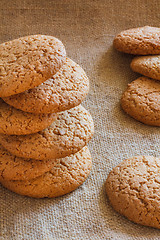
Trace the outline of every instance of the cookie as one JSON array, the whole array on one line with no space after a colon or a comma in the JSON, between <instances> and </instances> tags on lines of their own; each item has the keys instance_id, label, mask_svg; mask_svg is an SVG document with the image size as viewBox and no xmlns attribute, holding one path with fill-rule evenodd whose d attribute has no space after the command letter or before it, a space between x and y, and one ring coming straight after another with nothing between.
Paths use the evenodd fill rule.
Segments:
<instances>
[{"instance_id":1,"label":"cookie","mask_svg":"<svg viewBox=\"0 0 160 240\"><path fill-rule=\"evenodd\" d=\"M27 158L31 158L39 160L56 158L60 158L71 155L71 154L75 153L81 149L89 142L93 135L94 131L94 126L92 118L88 111L80 105L79 106L63 112L59 114L57 120L53 122L50 126L43 130L37 133L33 134L20 136L12 135L8 135L0 134L0 142L8 151L17 156Z\"/></svg>"},{"instance_id":2,"label":"cookie","mask_svg":"<svg viewBox=\"0 0 160 240\"><path fill-rule=\"evenodd\" d=\"M66 60L66 54L65 49L61 41L51 36L41 35L33 35L24 37L0 44L0 97L5 97L16 94L35 87L39 85L54 75L61 67Z\"/></svg>"},{"instance_id":3,"label":"cookie","mask_svg":"<svg viewBox=\"0 0 160 240\"><path fill-rule=\"evenodd\" d=\"M131 54L138 55L158 54L160 54L160 28L153 27L147 26L143 26L145 27L135 28L123 31L115 37L113 44L115 48L119 51Z\"/></svg>"},{"instance_id":4,"label":"cookie","mask_svg":"<svg viewBox=\"0 0 160 240\"><path fill-rule=\"evenodd\" d=\"M27 180L38 177L42 175L53 167L55 163L55 159L52 159L40 161L36 161L32 159L30 159L20 158L15 156L10 153L0 145L0 180L5 180L3 181L10 180Z\"/></svg>"},{"instance_id":5,"label":"cookie","mask_svg":"<svg viewBox=\"0 0 160 240\"><path fill-rule=\"evenodd\" d=\"M56 160L54 167L49 171L45 173L41 176L27 181L12 181L0 180L0 181L4 186L12 191L17 193L23 195L36 198L42 198L46 197L51 198L61 196L70 192L74 190L80 186L84 182L88 176L90 172L92 164L91 157L89 150L86 146L80 151L71 156Z\"/></svg>"},{"instance_id":6,"label":"cookie","mask_svg":"<svg viewBox=\"0 0 160 240\"><path fill-rule=\"evenodd\" d=\"M134 81L127 85L129 86L123 94L121 100L121 105L124 111L131 116L142 123L154 126L160 126L160 82L146 77L140 77Z\"/></svg>"},{"instance_id":7,"label":"cookie","mask_svg":"<svg viewBox=\"0 0 160 240\"><path fill-rule=\"evenodd\" d=\"M13 134L18 135L29 134L37 132L44 129L50 125L57 119L58 114L50 113L52 114L39 114L39 115L31 113L27 113L17 109L7 104L1 99L0 100L0 133L11 135Z\"/></svg>"},{"instance_id":8,"label":"cookie","mask_svg":"<svg viewBox=\"0 0 160 240\"><path fill-rule=\"evenodd\" d=\"M60 70L54 76L37 87L29 90L22 93L18 94L5 98L3 98L5 102L17 108L27 112L38 113L49 113L54 112L54 113L62 111L67 110L76 106L79 105L86 96L89 90L89 80L84 71L80 66L73 61L71 59L67 58L66 62Z\"/></svg>"},{"instance_id":9,"label":"cookie","mask_svg":"<svg viewBox=\"0 0 160 240\"><path fill-rule=\"evenodd\" d=\"M136 57L132 60L131 65L132 70L135 72L137 72L145 76L158 80L160 80L160 55L155 55L157 56L144 56Z\"/></svg>"},{"instance_id":10,"label":"cookie","mask_svg":"<svg viewBox=\"0 0 160 240\"><path fill-rule=\"evenodd\" d=\"M130 220L136 223L160 229L160 190L160 158L149 156L136 156L129 159L125 160L112 170L109 174L106 183L106 191L111 204L114 209L118 212L126 217Z\"/></svg>"}]
</instances>

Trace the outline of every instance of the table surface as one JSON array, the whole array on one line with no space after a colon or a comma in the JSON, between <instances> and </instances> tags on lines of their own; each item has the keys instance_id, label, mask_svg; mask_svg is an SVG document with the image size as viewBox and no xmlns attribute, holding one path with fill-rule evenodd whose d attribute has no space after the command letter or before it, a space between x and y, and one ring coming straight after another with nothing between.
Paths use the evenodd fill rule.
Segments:
<instances>
[{"instance_id":1,"label":"table surface","mask_svg":"<svg viewBox=\"0 0 160 240\"><path fill-rule=\"evenodd\" d=\"M0 186L0 239L4 240L35 239L105 239L159 239L160 234L159 230L151 228L140 226L131 222L114 211L109 204L105 192L104 184L108 174L111 169L124 159L134 155L150 155L159 156L160 152L160 137L159 139L160 129L156 127L147 126L131 118L124 113L120 106L120 98L128 83L137 78L138 74L133 73L129 66L132 56L120 53L113 49L112 43L115 35L125 29L147 25L159 27L160 7L159 1L139 0L118 1L114 0L76 0L54 0L22 0L0 0L0 42L11 40L22 36L41 33L55 36L62 40L66 48L67 55L83 67L90 79L90 92L83 104L90 112L93 117L95 125L95 134L93 140L88 144L92 154L93 162L93 166L91 174L85 183L75 191L65 196L55 199L32 199L14 194Z\"/></svg>"}]
</instances>

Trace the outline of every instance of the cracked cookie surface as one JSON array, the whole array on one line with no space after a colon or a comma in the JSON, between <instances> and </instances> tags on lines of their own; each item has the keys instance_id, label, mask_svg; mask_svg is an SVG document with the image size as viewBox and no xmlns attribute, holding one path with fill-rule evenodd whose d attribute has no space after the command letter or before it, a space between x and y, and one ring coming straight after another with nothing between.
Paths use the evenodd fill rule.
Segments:
<instances>
[{"instance_id":1,"label":"cracked cookie surface","mask_svg":"<svg viewBox=\"0 0 160 240\"><path fill-rule=\"evenodd\" d=\"M140 55L156 54L160 54L160 28L153 27L147 26L146 26L138 28L130 29L123 31L116 36L113 43L115 48L119 51L131 54Z\"/></svg>"},{"instance_id":2,"label":"cracked cookie surface","mask_svg":"<svg viewBox=\"0 0 160 240\"><path fill-rule=\"evenodd\" d=\"M124 111L131 116L142 123L154 126L160 126L160 82L146 77L140 77L134 81L127 85L129 86L123 94L121 100L121 105Z\"/></svg>"},{"instance_id":3,"label":"cracked cookie surface","mask_svg":"<svg viewBox=\"0 0 160 240\"><path fill-rule=\"evenodd\" d=\"M21 135L34 133L44 129L50 125L57 119L58 114L50 113L52 114L39 114L39 115L31 113L24 112L13 107L4 102L1 98L0 100L0 133L11 135L13 134L17 135Z\"/></svg>"},{"instance_id":4,"label":"cracked cookie surface","mask_svg":"<svg viewBox=\"0 0 160 240\"><path fill-rule=\"evenodd\" d=\"M54 37L45 35L33 35L24 37L0 44L0 97L5 97L13 95L35 87L39 85L54 75L61 67L66 60L66 54L65 49L61 41Z\"/></svg>"},{"instance_id":5,"label":"cracked cookie surface","mask_svg":"<svg viewBox=\"0 0 160 240\"><path fill-rule=\"evenodd\" d=\"M57 158L61 158L74 153L78 151L84 147L91 139L93 135L94 131L94 127L93 120L89 112L83 107L80 105L76 107L66 111L60 113L56 120L50 126L43 130L37 133L33 134L19 136L13 135L8 135L0 134L0 143L10 152L15 155L20 157L31 158L39 160Z\"/></svg>"},{"instance_id":6,"label":"cracked cookie surface","mask_svg":"<svg viewBox=\"0 0 160 240\"><path fill-rule=\"evenodd\" d=\"M123 161L109 173L106 183L106 191L111 204L114 209L118 212L126 217L130 220L136 223L157 228L160 228L160 190L160 158L156 158L151 156L137 156Z\"/></svg>"},{"instance_id":7,"label":"cracked cookie surface","mask_svg":"<svg viewBox=\"0 0 160 240\"><path fill-rule=\"evenodd\" d=\"M28 180L40 176L51 169L54 165L56 160L51 159L47 160L40 161L36 161L32 159L28 159L17 157L8 152L4 147L0 145L0 181L2 180L6 181L7 180Z\"/></svg>"},{"instance_id":8,"label":"cracked cookie surface","mask_svg":"<svg viewBox=\"0 0 160 240\"><path fill-rule=\"evenodd\" d=\"M42 84L35 88L29 90L22 93L11 96L3 99L7 103L17 108L27 112L38 113L47 113L64 111L79 105L86 96L89 90L89 80L84 71L80 66L73 61L71 59L67 58L66 62L58 72L51 78L46 81Z\"/></svg>"},{"instance_id":9,"label":"cracked cookie surface","mask_svg":"<svg viewBox=\"0 0 160 240\"><path fill-rule=\"evenodd\" d=\"M75 154L65 158L57 159L54 166L51 170L36 178L26 181L9 181L0 179L0 183L10 190L19 194L28 196L36 198L42 198L46 197L51 198L60 196L69 193L77 188L85 181L89 174L92 166L91 156L88 148L86 146Z\"/></svg>"},{"instance_id":10,"label":"cracked cookie surface","mask_svg":"<svg viewBox=\"0 0 160 240\"><path fill-rule=\"evenodd\" d=\"M145 56L135 57L132 61L130 67L131 65L132 70L150 78L157 79L155 80L160 80L160 55L155 55L157 56Z\"/></svg>"}]
</instances>

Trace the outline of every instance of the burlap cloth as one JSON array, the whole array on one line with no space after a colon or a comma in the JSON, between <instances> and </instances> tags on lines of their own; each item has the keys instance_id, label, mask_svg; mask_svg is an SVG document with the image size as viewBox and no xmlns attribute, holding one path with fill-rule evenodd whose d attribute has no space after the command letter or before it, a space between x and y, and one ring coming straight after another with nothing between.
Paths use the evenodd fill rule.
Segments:
<instances>
[{"instance_id":1,"label":"burlap cloth","mask_svg":"<svg viewBox=\"0 0 160 240\"><path fill-rule=\"evenodd\" d=\"M107 175L111 169L124 159L131 156L141 154L145 154L157 156L160 155L160 128L147 126L140 123L129 117L121 110L120 103L120 99L121 95L128 83L135 79L138 75L134 73L130 70L129 64L131 60L131 56L119 53L113 49L112 42L115 35L122 30L133 27L148 25L160 27L159 16L160 18L160 6L159 1L155 0L151 1L131 0L126 1L106 0L95 1L83 0L57 0L53 1L49 0L16 0L0 0L0 41L2 42L22 36L38 33L52 35L61 39L66 46L67 54L84 68L90 79L90 92L87 98L83 104L91 113L94 119L95 125L95 133L94 138L89 145L93 159L93 166L91 174L87 181L80 188L68 195L55 199L43 199L39 200L21 196L14 194L0 186L0 240L9 240L32 239L36 240L57 239L127 239L160 239L160 231L152 228L140 226L131 222L118 214L110 207L105 193L104 186Z\"/></svg>"}]
</instances>

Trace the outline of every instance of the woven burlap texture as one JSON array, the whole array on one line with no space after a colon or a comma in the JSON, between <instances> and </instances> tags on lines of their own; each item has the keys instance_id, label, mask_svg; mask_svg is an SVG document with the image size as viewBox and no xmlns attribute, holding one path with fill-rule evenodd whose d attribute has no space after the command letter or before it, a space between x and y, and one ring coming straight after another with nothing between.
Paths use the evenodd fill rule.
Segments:
<instances>
[{"instance_id":1,"label":"woven burlap texture","mask_svg":"<svg viewBox=\"0 0 160 240\"><path fill-rule=\"evenodd\" d=\"M93 1L89 0L57 0L53 1L49 0L45 1L41 0L9 0L11 1L0 0L0 41L3 42L23 36L38 33L52 35L61 39L66 47L67 55L83 67L90 79L90 92L83 105L89 110L93 117L95 124L95 134L93 139L89 145L93 159L93 166L91 174L85 183L75 191L65 196L55 199L42 199L38 200L20 196L9 191L0 186L0 240L24 240L37 239L39 240L54 239L58 240L65 239L75 240L80 239L91 239L95 240L112 239L116 240L124 239L128 240L133 239L159 239L160 234L159 230L151 228L140 226L131 222L114 211L109 204L105 193L104 184L108 174L111 169L124 159L134 155L144 154L158 156L160 155L160 128L156 127L146 126L136 121L128 116L121 110L120 103L120 98L128 83L135 79L139 75L132 72L129 66L132 56L120 53L113 49L112 44L113 39L116 34L125 29L141 26L148 25L160 27L159 17L160 7L158 1L138 0L119 1L113 0L97 0Z\"/></svg>"}]
</instances>

